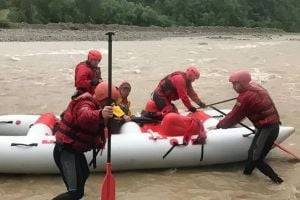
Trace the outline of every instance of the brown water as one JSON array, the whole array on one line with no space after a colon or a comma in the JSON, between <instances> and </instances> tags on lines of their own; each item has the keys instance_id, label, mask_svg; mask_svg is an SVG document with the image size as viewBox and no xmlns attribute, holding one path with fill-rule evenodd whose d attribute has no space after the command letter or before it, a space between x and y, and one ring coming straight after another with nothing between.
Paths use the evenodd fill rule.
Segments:
<instances>
[{"instance_id":1,"label":"brown water","mask_svg":"<svg viewBox=\"0 0 300 200\"><path fill-rule=\"evenodd\" d=\"M175 70L184 70L186 66L193 63L198 65L201 70L201 77L194 85L205 102L211 103L236 96L227 80L231 71L241 68L251 70L254 79L263 84L271 93L281 115L283 124L300 128L300 35L291 35L264 37L235 35L227 37L170 38L158 41L113 42L113 82L117 84L125 79L133 84L133 90L130 97L133 103L133 109L135 113L141 110L158 82L164 75ZM172 200L187 199L191 200L246 199L292 199L300 199L300 164L295 162L287 155L276 149L269 160L270 164L286 181L280 185L274 185L265 177L257 171L250 177L242 175L243 163L188 169L171 169L114 173L117 183L117 199L136 200L140 199L151 200L157 199ZM11 42L0 43L0 95L1 99L0 114L34 114L51 111L58 114L65 108L73 91L73 71L75 64L84 59L87 51L91 48L100 48L106 54L101 64L103 77L107 78L107 42ZM65 191L65 187L59 175L2 175L0 177L0 191L1 199L49 199L58 194ZM99 187L104 175L100 173L91 175L86 185L86 199L97 199L99 194ZM300 156L299 138L297 129L295 134L283 144ZM232 103L218 106L220 108L231 108Z\"/></svg>"}]
</instances>

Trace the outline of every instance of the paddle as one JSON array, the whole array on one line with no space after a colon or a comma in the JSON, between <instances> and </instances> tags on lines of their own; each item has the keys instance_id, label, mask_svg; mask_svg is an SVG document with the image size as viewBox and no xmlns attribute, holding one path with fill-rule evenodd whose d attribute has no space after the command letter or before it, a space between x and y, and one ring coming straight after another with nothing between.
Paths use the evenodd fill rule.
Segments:
<instances>
[{"instance_id":1,"label":"paddle","mask_svg":"<svg viewBox=\"0 0 300 200\"><path fill-rule=\"evenodd\" d=\"M285 148L276 143L274 143L275 146L279 148L283 151L291 155L295 158L300 161L300 157L291 152Z\"/></svg>"},{"instance_id":2,"label":"paddle","mask_svg":"<svg viewBox=\"0 0 300 200\"><path fill-rule=\"evenodd\" d=\"M139 117L133 117L132 116L131 121L138 123L158 123L162 121L160 120L151 118L143 116Z\"/></svg>"},{"instance_id":3,"label":"paddle","mask_svg":"<svg viewBox=\"0 0 300 200\"><path fill-rule=\"evenodd\" d=\"M238 99L236 98L237 97L233 98L221 101L206 105L206 107L207 107L220 104L223 103L224 103ZM199 106L198 105L197 109L203 108Z\"/></svg>"},{"instance_id":4,"label":"paddle","mask_svg":"<svg viewBox=\"0 0 300 200\"><path fill-rule=\"evenodd\" d=\"M237 97L233 98L221 101L210 104L206 105L207 107L220 104L223 103L224 103L238 99L236 98ZM198 108L200 108L199 106Z\"/></svg>"},{"instance_id":5,"label":"paddle","mask_svg":"<svg viewBox=\"0 0 300 200\"><path fill-rule=\"evenodd\" d=\"M300 157L296 156L296 155L280 145L275 142L274 141L274 146L278 147L280 149L296 158L298 160L300 160ZM251 131L253 133L248 134L244 134L243 137L247 137L251 135L251 134L255 134L255 131L246 125L240 122L237 124L239 124L245 128ZM224 115L225 117L226 115L227 114L223 112L215 107L210 105L209 107Z\"/></svg>"},{"instance_id":6,"label":"paddle","mask_svg":"<svg viewBox=\"0 0 300 200\"><path fill-rule=\"evenodd\" d=\"M107 154L106 173L102 186L101 199L102 200L115 200L115 180L112 174L111 155L111 124L109 119L107 124L108 134L108 145ZM109 32L105 34L108 35L108 85L108 95L110 103L112 103L111 95L112 79L112 37L114 34L113 32Z\"/></svg>"}]
</instances>

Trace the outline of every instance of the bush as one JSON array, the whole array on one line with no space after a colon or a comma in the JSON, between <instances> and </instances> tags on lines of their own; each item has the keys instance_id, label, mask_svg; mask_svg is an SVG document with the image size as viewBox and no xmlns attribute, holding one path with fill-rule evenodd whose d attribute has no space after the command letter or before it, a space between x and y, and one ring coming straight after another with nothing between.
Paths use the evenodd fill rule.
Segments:
<instances>
[{"instance_id":1,"label":"bush","mask_svg":"<svg viewBox=\"0 0 300 200\"><path fill-rule=\"evenodd\" d=\"M8 19L13 22L42 23L56 23L61 22L84 23L109 24L120 24L146 26L156 25L161 26L181 25L186 26L228 26L267 27L282 28L287 31L300 31L300 0L202 0L107 0L9 0L0 0L0 7L9 8Z\"/></svg>"},{"instance_id":2,"label":"bush","mask_svg":"<svg viewBox=\"0 0 300 200\"><path fill-rule=\"evenodd\" d=\"M10 22L6 21L4 21L0 20L0 28L11 28L12 27Z\"/></svg>"}]
</instances>

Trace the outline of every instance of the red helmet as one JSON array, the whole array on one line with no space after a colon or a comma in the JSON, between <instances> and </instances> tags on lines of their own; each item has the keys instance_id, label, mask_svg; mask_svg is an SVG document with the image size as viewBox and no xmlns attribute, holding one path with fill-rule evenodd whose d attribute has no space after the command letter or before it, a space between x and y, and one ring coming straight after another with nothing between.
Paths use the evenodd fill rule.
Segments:
<instances>
[{"instance_id":1,"label":"red helmet","mask_svg":"<svg viewBox=\"0 0 300 200\"><path fill-rule=\"evenodd\" d=\"M97 61L101 61L102 57L101 51L100 53L98 50L90 50L88 53L88 59L89 61L93 60Z\"/></svg>"},{"instance_id":2,"label":"red helmet","mask_svg":"<svg viewBox=\"0 0 300 200\"><path fill-rule=\"evenodd\" d=\"M194 80L199 78L200 77L200 73L198 69L197 70L196 66L191 66L186 70L186 74L188 78L189 79L190 79Z\"/></svg>"},{"instance_id":3,"label":"red helmet","mask_svg":"<svg viewBox=\"0 0 300 200\"><path fill-rule=\"evenodd\" d=\"M96 100L96 101L100 102L107 98L108 98L108 83L107 81L103 81L99 83L95 89L94 97ZM113 100L117 100L118 99L120 95L117 89L114 85L112 85L111 92L111 97Z\"/></svg>"},{"instance_id":4,"label":"red helmet","mask_svg":"<svg viewBox=\"0 0 300 200\"><path fill-rule=\"evenodd\" d=\"M147 112L156 113L154 112L159 112L159 111L154 101L152 100L148 100L148 103L147 101L146 106L144 110Z\"/></svg>"},{"instance_id":5,"label":"red helmet","mask_svg":"<svg viewBox=\"0 0 300 200\"><path fill-rule=\"evenodd\" d=\"M251 76L249 72L245 70L241 70L234 72L230 75L229 80L229 82L237 82L241 84L242 86L246 86L250 83L251 79Z\"/></svg>"}]
</instances>

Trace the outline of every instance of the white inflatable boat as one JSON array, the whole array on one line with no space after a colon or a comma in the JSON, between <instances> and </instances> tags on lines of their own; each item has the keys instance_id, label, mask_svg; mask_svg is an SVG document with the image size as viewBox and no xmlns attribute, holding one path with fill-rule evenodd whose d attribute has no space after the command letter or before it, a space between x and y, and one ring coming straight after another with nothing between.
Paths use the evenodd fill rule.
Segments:
<instances>
[{"instance_id":1,"label":"white inflatable boat","mask_svg":"<svg viewBox=\"0 0 300 200\"><path fill-rule=\"evenodd\" d=\"M205 145L194 145L190 143L186 146L175 146L164 160L163 157L172 146L169 141L175 138L181 143L182 137L175 137L161 138L159 134L150 131L145 133L141 132L139 125L133 122L128 122L122 126L120 135L112 135L112 165L114 171L119 170L149 169L158 168L167 168L186 167L206 165L226 163L241 161L247 159L247 152L254 136L243 137L244 134L250 133L250 131L241 127L226 129L216 129L208 131ZM55 143L55 138L52 134L51 128L44 123L35 123L41 115L6 115L0 117L0 173L58 173L58 170L53 159L53 150ZM279 135L276 142L279 144L289 137L295 130L293 127L289 127L281 126ZM106 160L106 147L101 154L97 155L97 166L96 171L103 171ZM215 125L219 121L215 118L210 118L204 122L204 127L208 128ZM220 114L208 109L206 113L212 116ZM87 160L91 160L92 153L87 151Z\"/></svg>"}]
</instances>

